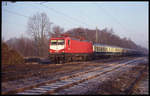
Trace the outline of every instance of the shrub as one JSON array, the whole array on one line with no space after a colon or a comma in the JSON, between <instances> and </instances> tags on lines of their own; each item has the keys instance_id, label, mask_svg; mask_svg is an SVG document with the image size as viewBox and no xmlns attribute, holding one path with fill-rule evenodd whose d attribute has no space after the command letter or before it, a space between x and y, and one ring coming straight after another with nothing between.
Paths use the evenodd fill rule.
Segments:
<instances>
[{"instance_id":1,"label":"shrub","mask_svg":"<svg viewBox=\"0 0 150 96\"><path fill-rule=\"evenodd\" d=\"M23 64L24 62L23 56L22 56L15 50L9 48L7 44L3 42L2 45L2 64L6 64L10 65L17 64Z\"/></svg>"}]
</instances>

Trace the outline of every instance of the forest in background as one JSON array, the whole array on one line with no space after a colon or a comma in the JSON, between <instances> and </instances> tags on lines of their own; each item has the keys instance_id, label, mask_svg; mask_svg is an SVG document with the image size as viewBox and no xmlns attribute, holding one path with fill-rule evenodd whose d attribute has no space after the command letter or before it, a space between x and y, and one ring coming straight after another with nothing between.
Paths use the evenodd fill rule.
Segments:
<instances>
[{"instance_id":1,"label":"forest in background","mask_svg":"<svg viewBox=\"0 0 150 96\"><path fill-rule=\"evenodd\" d=\"M111 29L106 28L104 29L96 29L94 30L86 28L78 27L80 28L73 28L69 30L65 31L64 30L64 29L57 25L52 26L52 23L46 13L37 13L35 14L29 18L28 22L27 26L28 25L26 33L30 35L31 36L27 38L27 37L22 36L18 38L15 37L10 39L6 41L2 40L2 42L7 44L11 49L15 50L23 56L26 57L34 56L39 57L47 57L48 55L49 43L49 39L52 37L58 37L62 35L60 34L68 34L73 37L81 37L85 39L86 40L91 41L94 43L98 43L108 45L116 46L126 48L141 50L146 53L149 51L145 48L141 47L141 46L134 43L131 39L127 38L121 38ZM96 33L98 38L96 41Z\"/></svg>"}]
</instances>

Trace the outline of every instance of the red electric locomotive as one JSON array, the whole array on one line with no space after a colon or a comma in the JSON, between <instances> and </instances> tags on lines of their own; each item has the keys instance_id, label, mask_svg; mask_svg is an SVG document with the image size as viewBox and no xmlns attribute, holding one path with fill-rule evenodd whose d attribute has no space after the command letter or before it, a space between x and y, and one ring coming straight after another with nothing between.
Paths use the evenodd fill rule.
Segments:
<instances>
[{"instance_id":1,"label":"red electric locomotive","mask_svg":"<svg viewBox=\"0 0 150 96\"><path fill-rule=\"evenodd\" d=\"M49 56L51 61L56 63L60 63L65 62L77 60L86 60L91 58L93 56L91 56L93 52L93 46L92 42L87 41L79 39L78 39L71 37L67 36L63 36L63 37L52 38L50 39L49 50L50 55Z\"/></svg>"}]
</instances>

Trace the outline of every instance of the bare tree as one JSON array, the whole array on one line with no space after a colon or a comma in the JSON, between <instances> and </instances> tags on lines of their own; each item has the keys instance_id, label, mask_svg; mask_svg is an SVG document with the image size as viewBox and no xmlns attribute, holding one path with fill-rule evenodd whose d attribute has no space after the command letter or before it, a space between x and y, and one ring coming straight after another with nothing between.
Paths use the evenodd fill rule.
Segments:
<instances>
[{"instance_id":1,"label":"bare tree","mask_svg":"<svg viewBox=\"0 0 150 96\"><path fill-rule=\"evenodd\" d=\"M45 45L46 47L45 43L46 45L45 41L48 35L48 32L50 32L50 27L52 23L50 21L47 15L45 14L47 13L36 13L36 14L29 18L28 22L27 31L29 34L30 35L31 35L34 40L34 45L36 46L36 50L35 51L37 54L37 56L43 56L44 51L45 47L44 49Z\"/></svg>"},{"instance_id":2,"label":"bare tree","mask_svg":"<svg viewBox=\"0 0 150 96\"><path fill-rule=\"evenodd\" d=\"M52 36L55 37L60 36L64 31L64 29L58 26L55 26L51 29L53 29L53 33Z\"/></svg>"}]
</instances>

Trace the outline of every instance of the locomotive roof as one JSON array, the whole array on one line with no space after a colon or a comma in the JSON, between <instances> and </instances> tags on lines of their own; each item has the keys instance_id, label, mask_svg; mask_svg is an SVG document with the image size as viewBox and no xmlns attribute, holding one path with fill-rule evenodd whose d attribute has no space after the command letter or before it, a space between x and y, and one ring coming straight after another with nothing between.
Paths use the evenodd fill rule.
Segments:
<instances>
[{"instance_id":1,"label":"locomotive roof","mask_svg":"<svg viewBox=\"0 0 150 96\"><path fill-rule=\"evenodd\" d=\"M49 38L52 39L65 39L67 37L51 37L53 38Z\"/></svg>"},{"instance_id":2,"label":"locomotive roof","mask_svg":"<svg viewBox=\"0 0 150 96\"><path fill-rule=\"evenodd\" d=\"M85 40L81 40L73 37L69 37L73 40L76 40L89 42L91 41Z\"/></svg>"},{"instance_id":3,"label":"locomotive roof","mask_svg":"<svg viewBox=\"0 0 150 96\"><path fill-rule=\"evenodd\" d=\"M53 40L58 39L56 40L61 39L71 38L73 40L77 40L82 41L91 42L87 40L81 40L77 38L71 37L52 37L51 39Z\"/></svg>"}]
</instances>

